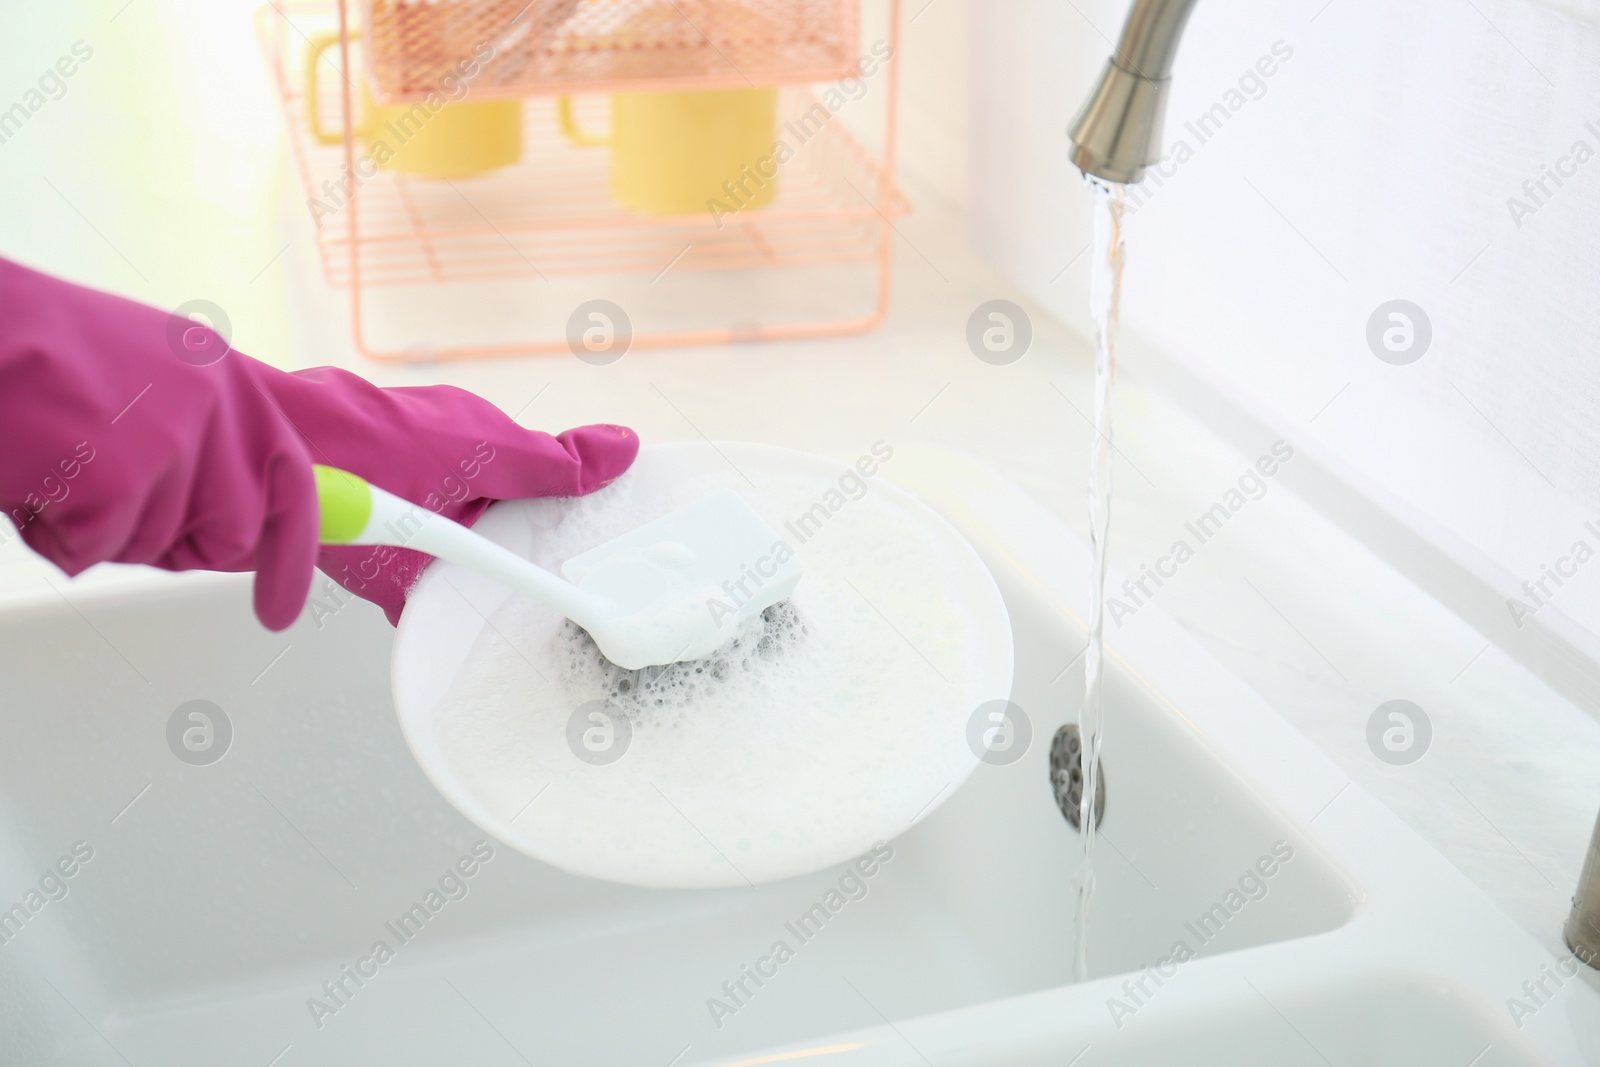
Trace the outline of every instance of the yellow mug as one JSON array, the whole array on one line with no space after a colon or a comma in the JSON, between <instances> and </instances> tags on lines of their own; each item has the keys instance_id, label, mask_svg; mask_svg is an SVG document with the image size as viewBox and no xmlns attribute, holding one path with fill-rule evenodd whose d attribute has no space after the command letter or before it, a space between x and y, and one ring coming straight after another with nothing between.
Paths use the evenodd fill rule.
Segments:
<instances>
[{"instance_id":1,"label":"yellow mug","mask_svg":"<svg viewBox=\"0 0 1600 1067\"><path fill-rule=\"evenodd\" d=\"M452 101L440 93L441 101L435 108L425 103L378 105L365 78L360 79L361 103L352 129L378 167L434 178L470 177L518 161L522 154L521 100ZM305 72L305 96L311 133L322 144L342 144L343 132L324 130L319 119L318 70L325 50L340 40L338 31L330 31L308 38Z\"/></svg>"},{"instance_id":2,"label":"yellow mug","mask_svg":"<svg viewBox=\"0 0 1600 1067\"><path fill-rule=\"evenodd\" d=\"M710 211L719 217L768 204L777 190L777 161L774 155L778 89L764 88L686 92L622 92L611 96L612 128L609 138L592 135L579 129L573 117L570 98L563 96L558 101L560 123L567 138L581 145L608 145L612 148L611 191L614 199L629 210L652 215L676 215Z\"/></svg>"}]
</instances>

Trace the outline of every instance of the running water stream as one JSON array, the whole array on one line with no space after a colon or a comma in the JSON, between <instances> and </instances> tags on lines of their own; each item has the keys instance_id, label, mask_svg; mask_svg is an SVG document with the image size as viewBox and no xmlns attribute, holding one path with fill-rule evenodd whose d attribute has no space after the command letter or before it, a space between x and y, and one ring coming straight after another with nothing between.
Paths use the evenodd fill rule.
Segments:
<instances>
[{"instance_id":1,"label":"running water stream","mask_svg":"<svg viewBox=\"0 0 1600 1067\"><path fill-rule=\"evenodd\" d=\"M1089 183L1094 199L1094 229L1090 300L1096 327L1094 429L1087 496L1092 562L1084 695L1079 711L1080 753L1083 786L1079 810L1083 859L1077 886L1073 979L1080 982L1088 977L1087 923L1094 889L1093 854L1097 828L1095 808L1103 727L1102 701L1104 594L1107 540L1112 490L1112 397L1124 251L1123 227L1126 205L1126 186L1105 184L1090 177Z\"/></svg>"}]
</instances>

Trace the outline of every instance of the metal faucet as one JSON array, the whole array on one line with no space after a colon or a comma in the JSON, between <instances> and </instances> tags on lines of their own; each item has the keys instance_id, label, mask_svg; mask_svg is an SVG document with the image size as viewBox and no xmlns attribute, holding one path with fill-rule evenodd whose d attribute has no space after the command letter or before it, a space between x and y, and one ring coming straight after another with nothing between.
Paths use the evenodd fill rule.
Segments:
<instances>
[{"instance_id":1,"label":"metal faucet","mask_svg":"<svg viewBox=\"0 0 1600 1067\"><path fill-rule=\"evenodd\" d=\"M1564 930L1566 943L1577 958L1591 967L1600 969L1600 820L1597 821L1573 901L1573 907Z\"/></svg>"},{"instance_id":2,"label":"metal faucet","mask_svg":"<svg viewBox=\"0 0 1600 1067\"><path fill-rule=\"evenodd\" d=\"M1072 161L1083 173L1112 183L1131 184L1141 180L1146 167L1159 159L1164 116L1172 66L1185 24L1196 0L1135 0L1127 17L1118 44L1099 81L1069 128Z\"/></svg>"},{"instance_id":3,"label":"metal faucet","mask_svg":"<svg viewBox=\"0 0 1600 1067\"><path fill-rule=\"evenodd\" d=\"M1110 183L1131 184L1141 181L1146 168L1160 159L1163 122L1173 61L1186 23L1196 0L1134 0L1115 50L1096 85L1068 129L1073 164L1083 173ZM1600 970L1600 825L1597 821L1564 933L1566 942L1579 960Z\"/></svg>"}]
</instances>

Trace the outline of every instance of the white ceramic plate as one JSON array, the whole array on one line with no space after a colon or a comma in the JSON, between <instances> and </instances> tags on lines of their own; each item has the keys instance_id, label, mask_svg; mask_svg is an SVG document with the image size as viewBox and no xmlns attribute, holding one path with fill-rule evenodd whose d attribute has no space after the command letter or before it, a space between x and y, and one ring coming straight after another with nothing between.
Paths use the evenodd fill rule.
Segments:
<instances>
[{"instance_id":1,"label":"white ceramic plate","mask_svg":"<svg viewBox=\"0 0 1600 1067\"><path fill-rule=\"evenodd\" d=\"M560 617L452 564L434 562L409 597L395 642L391 679L401 726L417 761L441 794L483 830L513 847L575 874L640 885L683 887L756 884L827 867L905 831L947 799L978 764L968 726L980 705L1010 696L1014 650L1007 611L994 581L974 550L940 516L884 478L877 459L863 462L873 473L806 453L751 444L694 442L647 447L625 479L589 498L507 501L490 508L475 529L506 547L549 566L622 531L606 508L625 499L630 517L642 521L722 485L739 490L808 565L793 602L819 626L787 655L801 658L763 674L747 705L716 699L665 712L638 704L606 703L587 675L562 675L573 649ZM841 678L823 651L842 633L872 653L870 663ZM773 701L785 702L790 712L774 718Z\"/></svg>"}]
</instances>

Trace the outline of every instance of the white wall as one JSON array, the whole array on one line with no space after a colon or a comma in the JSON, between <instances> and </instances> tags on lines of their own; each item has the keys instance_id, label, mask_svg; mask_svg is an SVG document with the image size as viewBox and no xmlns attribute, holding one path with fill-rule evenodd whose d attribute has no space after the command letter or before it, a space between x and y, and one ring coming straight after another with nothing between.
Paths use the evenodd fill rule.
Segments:
<instances>
[{"instance_id":1,"label":"white wall","mask_svg":"<svg viewBox=\"0 0 1600 1067\"><path fill-rule=\"evenodd\" d=\"M920 195L935 194L958 208L966 204L968 177L968 70L971 52L968 36L968 0L902 0L899 129L898 142L900 170L911 176ZM869 19L878 0L871 0L863 6Z\"/></svg>"},{"instance_id":2,"label":"white wall","mask_svg":"<svg viewBox=\"0 0 1600 1067\"><path fill-rule=\"evenodd\" d=\"M1597 552L1600 520L1600 97L1600 3L1484 0L1200 0L1179 55L1166 135L1175 159L1182 139L1194 153L1158 184L1148 178L1130 226L1124 321L1128 327L1324 461L1507 595L1585 539ZM973 10L971 232L974 243L1059 316L1085 325L1086 256L1061 273L1089 240L1088 201L1065 155L1064 129L1097 73L1127 7L1122 0L1011 0L1000 9ZM1397 297L1419 304L1432 322L1432 347L1412 366L1391 366L1374 357L1364 334L1377 306ZM1599 555L1555 593L1536 621L1600 636ZM1219 102L1279 40L1293 54L1246 100L1204 144L1185 125ZM1572 175L1537 203L1522 189L1581 142L1596 158L1562 164ZM1536 210L1516 221L1506 203L1514 195Z\"/></svg>"}]
</instances>

